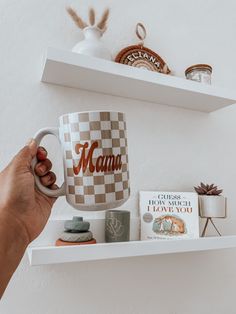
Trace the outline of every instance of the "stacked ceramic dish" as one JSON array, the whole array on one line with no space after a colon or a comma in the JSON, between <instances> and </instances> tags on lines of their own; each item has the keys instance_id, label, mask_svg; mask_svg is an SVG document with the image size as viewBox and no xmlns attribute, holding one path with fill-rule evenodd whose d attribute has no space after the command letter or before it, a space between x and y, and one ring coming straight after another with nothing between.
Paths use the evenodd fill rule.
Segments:
<instances>
[{"instance_id":1,"label":"stacked ceramic dish","mask_svg":"<svg viewBox=\"0 0 236 314\"><path fill-rule=\"evenodd\" d=\"M90 226L89 222L83 220L83 217L73 217L73 219L71 220L66 221L64 225L64 231L60 236L60 237L56 242L56 246L79 245L92 244L93 244L97 243L96 242L91 231L89 230Z\"/></svg>"}]
</instances>

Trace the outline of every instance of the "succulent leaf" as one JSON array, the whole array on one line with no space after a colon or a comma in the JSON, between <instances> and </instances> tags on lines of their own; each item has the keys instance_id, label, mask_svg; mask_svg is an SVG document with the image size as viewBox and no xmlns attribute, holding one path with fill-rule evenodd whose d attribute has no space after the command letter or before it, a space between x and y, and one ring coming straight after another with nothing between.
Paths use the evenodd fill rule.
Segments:
<instances>
[{"instance_id":1,"label":"succulent leaf","mask_svg":"<svg viewBox=\"0 0 236 314\"><path fill-rule=\"evenodd\" d=\"M205 184L201 182L199 186L198 187L194 187L195 191L200 195L210 195L215 196L220 195L223 191L222 189L218 189L218 187L213 184Z\"/></svg>"}]
</instances>

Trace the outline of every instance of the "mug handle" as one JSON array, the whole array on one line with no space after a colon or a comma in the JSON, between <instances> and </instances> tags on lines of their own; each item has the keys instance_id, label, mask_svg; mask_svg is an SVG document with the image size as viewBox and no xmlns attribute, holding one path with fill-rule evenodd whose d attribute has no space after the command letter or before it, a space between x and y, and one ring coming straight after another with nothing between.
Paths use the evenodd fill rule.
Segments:
<instances>
[{"instance_id":1,"label":"mug handle","mask_svg":"<svg viewBox=\"0 0 236 314\"><path fill-rule=\"evenodd\" d=\"M55 190L52 190L42 185L39 178L35 173L34 169L36 164L37 164L37 157L34 157L31 164L33 173L35 179L35 183L37 187L41 192L50 197L57 197L62 196L66 194L65 185L65 181L61 186L61 187ZM40 130L35 134L34 138L37 145L37 148L45 135L54 135L60 142L59 135L59 129L57 128L45 128Z\"/></svg>"}]
</instances>

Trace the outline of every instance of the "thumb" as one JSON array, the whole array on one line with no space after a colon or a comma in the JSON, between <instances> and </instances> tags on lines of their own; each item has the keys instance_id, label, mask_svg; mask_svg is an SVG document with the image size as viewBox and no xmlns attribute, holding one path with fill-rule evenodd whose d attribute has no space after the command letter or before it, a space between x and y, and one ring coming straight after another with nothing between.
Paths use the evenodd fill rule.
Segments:
<instances>
[{"instance_id":1,"label":"thumb","mask_svg":"<svg viewBox=\"0 0 236 314\"><path fill-rule=\"evenodd\" d=\"M31 163L33 159L36 155L37 151L37 145L34 139L30 139L26 145L20 150L13 160L16 164L22 167L24 167L24 166L29 170L31 166Z\"/></svg>"}]
</instances>

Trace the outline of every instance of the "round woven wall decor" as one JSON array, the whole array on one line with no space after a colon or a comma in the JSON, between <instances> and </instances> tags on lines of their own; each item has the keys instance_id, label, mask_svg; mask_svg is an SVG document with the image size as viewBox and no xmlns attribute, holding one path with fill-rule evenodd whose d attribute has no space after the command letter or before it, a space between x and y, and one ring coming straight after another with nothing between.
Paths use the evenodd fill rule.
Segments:
<instances>
[{"instance_id":1,"label":"round woven wall decor","mask_svg":"<svg viewBox=\"0 0 236 314\"><path fill-rule=\"evenodd\" d=\"M116 62L136 67L159 72L169 74L170 70L167 66L163 59L156 53L150 49L140 45L133 45L125 48L121 50L117 56L116 55L115 62Z\"/></svg>"},{"instance_id":2,"label":"round woven wall decor","mask_svg":"<svg viewBox=\"0 0 236 314\"><path fill-rule=\"evenodd\" d=\"M166 63L157 53L148 48L144 47L144 40L146 36L146 30L142 23L138 23L136 27L136 33L137 37L141 40L141 44L129 46L121 50L115 58L115 62L116 62L132 66L162 73L168 74L171 72Z\"/></svg>"}]
</instances>

